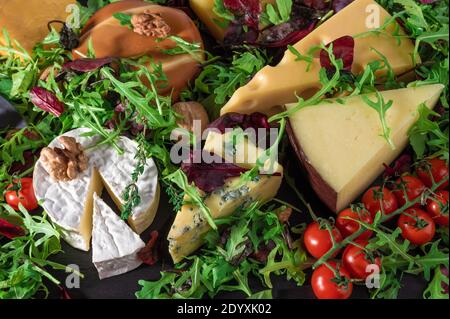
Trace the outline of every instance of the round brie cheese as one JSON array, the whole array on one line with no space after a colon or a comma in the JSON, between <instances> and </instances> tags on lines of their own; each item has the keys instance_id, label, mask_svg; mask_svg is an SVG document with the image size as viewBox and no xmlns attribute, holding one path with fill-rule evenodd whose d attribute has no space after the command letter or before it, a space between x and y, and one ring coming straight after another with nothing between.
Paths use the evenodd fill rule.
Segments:
<instances>
[{"instance_id":1,"label":"round brie cheese","mask_svg":"<svg viewBox=\"0 0 450 319\"><path fill-rule=\"evenodd\" d=\"M79 174L76 179L67 182L54 180L49 174L40 159L36 163L34 171L33 182L36 196L52 220L60 227L63 237L71 246L85 251L89 251L92 228L93 193L100 194L105 187L109 194L120 209L124 203L122 196L125 189L132 181L132 175L137 164L135 157L138 147L137 143L125 137L120 137L117 141L118 146L123 150L123 154L119 154L113 146L107 144L95 146L101 140L99 136L90 136L85 134L91 131L86 128L80 128L68 132L62 135L75 138L77 142L81 144L84 149L89 161L88 169ZM153 222L159 203L159 196L158 173L157 168L153 160L148 158L144 171L139 177L137 184L141 201L133 210L128 220L129 225L136 233L141 234ZM63 147L56 137L48 146L52 147Z\"/></svg>"}]
</instances>

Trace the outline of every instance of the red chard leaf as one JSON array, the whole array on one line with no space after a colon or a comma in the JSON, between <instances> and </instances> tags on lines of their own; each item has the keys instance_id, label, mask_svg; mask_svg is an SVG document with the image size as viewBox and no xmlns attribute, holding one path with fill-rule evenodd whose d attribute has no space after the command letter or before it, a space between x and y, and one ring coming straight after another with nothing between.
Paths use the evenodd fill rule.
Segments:
<instances>
[{"instance_id":1,"label":"red chard leaf","mask_svg":"<svg viewBox=\"0 0 450 319\"><path fill-rule=\"evenodd\" d=\"M304 0L302 1L305 6L312 8L316 10L327 10L330 6L330 1L328 0Z\"/></svg>"},{"instance_id":2,"label":"red chard leaf","mask_svg":"<svg viewBox=\"0 0 450 319\"><path fill-rule=\"evenodd\" d=\"M25 231L20 227L13 224L9 222L4 219L0 218L0 235L4 236L9 239L13 239L17 237L21 237L25 235Z\"/></svg>"},{"instance_id":3,"label":"red chard leaf","mask_svg":"<svg viewBox=\"0 0 450 319\"><path fill-rule=\"evenodd\" d=\"M65 69L69 69L74 71L83 72L87 72L96 70L104 66L105 65L109 64L114 60L110 57L104 57L106 58L92 59L88 58L80 59L75 60L64 64L63 67Z\"/></svg>"},{"instance_id":4,"label":"red chard leaf","mask_svg":"<svg viewBox=\"0 0 450 319\"><path fill-rule=\"evenodd\" d=\"M51 113L57 117L59 117L64 111L64 107L63 103L59 101L55 94L41 87L35 87L30 90L30 94L31 102L36 106L44 111Z\"/></svg>"},{"instance_id":5,"label":"red chard leaf","mask_svg":"<svg viewBox=\"0 0 450 319\"><path fill-rule=\"evenodd\" d=\"M235 14L235 15L243 17L244 23L248 26L257 30L259 25L259 18L262 8L259 0L224 0L224 6Z\"/></svg>"},{"instance_id":6,"label":"red chard leaf","mask_svg":"<svg viewBox=\"0 0 450 319\"><path fill-rule=\"evenodd\" d=\"M395 161L392 167L389 166L385 164L382 165L385 167L384 178L399 176L403 175L402 174L410 171L412 163L412 159L410 155L408 154L403 154Z\"/></svg>"},{"instance_id":7,"label":"red chard leaf","mask_svg":"<svg viewBox=\"0 0 450 319\"><path fill-rule=\"evenodd\" d=\"M334 0L332 4L332 8L335 13L339 12L340 11L346 7L348 5L354 1L355 0Z\"/></svg>"},{"instance_id":8,"label":"red chard leaf","mask_svg":"<svg viewBox=\"0 0 450 319\"><path fill-rule=\"evenodd\" d=\"M230 128L240 127L243 129L252 128L256 130L260 128L270 129L270 126L268 122L267 116L261 113L256 112L249 115L237 113L230 112L225 114L209 124L208 128L214 128L219 130L222 134L225 133L225 129Z\"/></svg>"},{"instance_id":9,"label":"red chard leaf","mask_svg":"<svg viewBox=\"0 0 450 319\"><path fill-rule=\"evenodd\" d=\"M138 258L141 260L146 264L152 266L159 260L159 256L157 248L157 243L159 235L158 231L152 231L150 236L151 236L150 240L148 242L145 247L141 249L138 253Z\"/></svg>"},{"instance_id":10,"label":"red chard leaf","mask_svg":"<svg viewBox=\"0 0 450 319\"><path fill-rule=\"evenodd\" d=\"M333 46L333 53L336 60L342 59L343 63L343 70L347 71L351 71L352 66L354 57L354 41L353 37L349 36L344 36L337 39L332 42ZM322 67L328 70L333 70L334 72L334 67L331 62L327 50L321 50L320 55L320 62ZM326 45L327 49L331 43Z\"/></svg>"},{"instance_id":11,"label":"red chard leaf","mask_svg":"<svg viewBox=\"0 0 450 319\"><path fill-rule=\"evenodd\" d=\"M295 44L306 36L314 29L316 22L310 24L306 28L288 33L283 36L276 36L277 29L283 28L283 25L273 26L275 27L269 28L272 30L263 30L262 37L263 45L267 47L284 47L291 44ZM275 32L275 37L274 35Z\"/></svg>"},{"instance_id":12,"label":"red chard leaf","mask_svg":"<svg viewBox=\"0 0 450 319\"><path fill-rule=\"evenodd\" d=\"M239 176L247 170L228 162L216 155L208 155L213 158L212 163L206 163L195 160L193 153L191 153L188 162L182 162L181 168L188 178L189 183L193 183L200 189L208 193L210 193L224 185L227 178Z\"/></svg>"}]
</instances>

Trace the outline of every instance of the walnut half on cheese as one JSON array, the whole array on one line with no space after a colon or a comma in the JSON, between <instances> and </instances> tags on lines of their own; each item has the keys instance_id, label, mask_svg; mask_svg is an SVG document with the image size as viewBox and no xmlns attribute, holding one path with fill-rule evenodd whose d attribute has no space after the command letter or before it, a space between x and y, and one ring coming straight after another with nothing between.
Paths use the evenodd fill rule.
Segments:
<instances>
[{"instance_id":1,"label":"walnut half on cheese","mask_svg":"<svg viewBox=\"0 0 450 319\"><path fill-rule=\"evenodd\" d=\"M227 179L225 185L209 194L204 202L211 212L212 218L222 218L231 215L239 208L255 202L265 203L275 197L281 184L283 176L283 167L275 162L273 167L275 175L259 175L251 181L247 181L243 183L240 177L236 177ZM207 232L211 229L199 207L189 204L184 204L178 213L168 235L169 247L169 251L175 264L184 258L197 250L203 243L203 238ZM243 142L236 145L234 152L236 158L243 158L243 162L237 162L234 164L248 169L255 166L257 155L262 154L263 150L259 148L245 138ZM204 146L205 151L216 154L224 158L225 143L230 133L222 134L210 132Z\"/></svg>"},{"instance_id":2,"label":"walnut half on cheese","mask_svg":"<svg viewBox=\"0 0 450 319\"><path fill-rule=\"evenodd\" d=\"M137 164L135 157L137 150L137 143L125 137L120 137L117 141L118 146L123 150L123 154L119 154L114 147L105 144L97 147L91 147L99 142L100 137L96 135L92 136L83 136L91 130L84 128L68 131L62 136L74 138L85 150L88 160L87 169L77 175L75 179L64 181L57 181L52 178L43 163L42 158L37 161L34 172L33 182L36 198L41 201L43 207L54 222L59 225L64 238L71 246L85 251L89 251L92 228L93 193L100 195L105 187L109 194L119 208L123 205L122 193L132 180L131 176ZM137 184L141 201L133 210L128 220L129 225L136 233L141 234L153 222L159 203L159 195L158 172L154 161L149 157L143 172L139 177ZM57 138L48 145L52 148L62 147L61 138Z\"/></svg>"}]
</instances>

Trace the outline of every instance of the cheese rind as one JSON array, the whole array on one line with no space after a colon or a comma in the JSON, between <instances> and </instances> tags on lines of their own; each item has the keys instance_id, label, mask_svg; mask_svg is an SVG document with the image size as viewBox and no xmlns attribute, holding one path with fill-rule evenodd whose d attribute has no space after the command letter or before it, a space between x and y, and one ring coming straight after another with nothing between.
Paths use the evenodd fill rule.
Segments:
<instances>
[{"instance_id":1,"label":"cheese rind","mask_svg":"<svg viewBox=\"0 0 450 319\"><path fill-rule=\"evenodd\" d=\"M75 6L76 0L0 0L0 46L6 45L6 41L1 31L4 27L8 32L11 39L18 41L21 46L30 53L37 42L43 41L48 32L47 23L52 20L60 20L65 21L70 13L65 10L70 9L69 5ZM0 55L5 52L0 51Z\"/></svg>"},{"instance_id":2,"label":"cheese rind","mask_svg":"<svg viewBox=\"0 0 450 319\"><path fill-rule=\"evenodd\" d=\"M382 136L382 128L378 113L364 102L361 96L343 98L343 104L330 100L296 111L289 119L291 132L290 137L297 154L307 171L312 186L318 195L330 209L336 212L344 208L365 190L368 186L384 169L383 164L390 164L401 152L408 143L408 131L418 118L418 106L423 103L431 109L436 104L443 89L443 85L437 84L381 92L385 102L394 101L386 113L387 126L391 128L391 137L396 149L391 148ZM286 105L287 109L294 108L296 104ZM368 94L370 100L375 100L374 94Z\"/></svg>"},{"instance_id":3,"label":"cheese rind","mask_svg":"<svg viewBox=\"0 0 450 319\"><path fill-rule=\"evenodd\" d=\"M314 55L310 65L305 61L296 61L297 57L288 49L281 61L276 67L267 66L258 72L248 84L238 89L227 103L221 110L221 114L232 112L248 114L255 112L261 112L272 116L274 107L298 101L296 96L309 97L319 89L321 85L319 79L320 63L319 54ZM369 14L365 11L369 8L376 9L379 14L381 24L392 17L373 0L356 0L318 27L307 36L294 45L295 49L306 57L310 49L321 44L327 44L338 38L349 35L353 36L373 30L368 23ZM412 69L414 65L412 58L414 46L410 39L391 36L398 26L402 35L403 33L395 21L386 28L386 34L380 35L370 34L355 38L354 59L352 67L352 74L359 74L369 62L382 61L381 54L386 58L395 74L401 74Z\"/></svg>"},{"instance_id":4,"label":"cheese rind","mask_svg":"<svg viewBox=\"0 0 450 319\"><path fill-rule=\"evenodd\" d=\"M145 247L145 244L137 234L130 229L122 219L94 192L93 201L94 201L93 218L92 243L92 261L98 271L99 277L101 279L107 278L125 273L135 269L140 266L142 262L137 255L140 250Z\"/></svg>"},{"instance_id":5,"label":"cheese rind","mask_svg":"<svg viewBox=\"0 0 450 319\"><path fill-rule=\"evenodd\" d=\"M274 166L276 175L258 175L254 180L243 182L240 177L231 178L227 179L224 186L214 191L205 198L204 203L209 208L214 219L226 217L234 213L238 208L246 206L254 202L264 203L273 198L277 193L282 181L283 167L275 161ZM189 255L202 246L205 234L210 230L210 226L205 219L201 210L196 206L188 204L184 204L178 213L168 235L169 247L169 251L175 264L184 258ZM260 154L264 151L258 148L253 144L245 140L235 148L237 158L244 158L244 161L235 163L237 165L247 168L255 167L255 159L252 163L253 155L249 156L247 154ZM224 144L228 137L227 133L221 134L210 132L206 141L204 151L215 153L223 158L225 150Z\"/></svg>"},{"instance_id":6,"label":"cheese rind","mask_svg":"<svg viewBox=\"0 0 450 319\"><path fill-rule=\"evenodd\" d=\"M36 198L43 201L42 205L54 222L60 226L64 239L75 248L88 251L92 227L92 203L93 193L101 194L104 185L120 209L123 203L122 195L124 190L132 181L132 174L137 164L135 157L137 150L137 143L125 137L120 137L117 141L118 146L122 148L124 152L121 156L114 147L106 145L90 148L98 143L100 138L94 135L90 137L82 136L90 129L83 128L70 131L62 135L73 137L86 149L86 154L89 160L88 169L80 174L76 179L66 182L53 180L39 159L35 165L33 181ZM135 232L142 233L153 221L159 204L159 189L157 168L153 160L148 158L143 172L139 177L137 184L141 201L132 211L128 221ZM50 143L48 147L63 147L56 138Z\"/></svg>"}]
</instances>

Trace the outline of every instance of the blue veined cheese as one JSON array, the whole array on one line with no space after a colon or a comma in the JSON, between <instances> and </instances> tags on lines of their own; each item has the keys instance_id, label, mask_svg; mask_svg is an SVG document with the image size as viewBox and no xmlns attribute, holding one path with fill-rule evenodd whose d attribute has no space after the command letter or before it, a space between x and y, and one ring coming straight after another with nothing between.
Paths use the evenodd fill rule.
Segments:
<instances>
[{"instance_id":1,"label":"blue veined cheese","mask_svg":"<svg viewBox=\"0 0 450 319\"><path fill-rule=\"evenodd\" d=\"M120 137L116 143L125 151L123 155L118 154L112 146L106 145L90 148L101 139L97 136L82 136L90 129L83 128L70 131L62 135L75 138L85 149L89 162L88 169L81 173L76 179L66 182L53 180L39 159L35 166L33 181L36 196L53 221L60 227L63 237L71 246L85 251L89 251L92 226L92 200L94 192L101 194L104 187L118 206L123 206L122 194L126 187L132 180L131 176L137 164L135 157L137 147L137 143L125 137ZM144 171L140 176L137 183L141 200L140 204L135 207L127 222L137 234L142 232L153 222L159 203L159 195L158 174L156 166L152 159L148 159ZM50 143L48 147L63 147L56 138Z\"/></svg>"},{"instance_id":2,"label":"blue veined cheese","mask_svg":"<svg viewBox=\"0 0 450 319\"><path fill-rule=\"evenodd\" d=\"M92 261L98 272L99 278L102 279L126 273L139 267L142 263L137 254L145 245L139 236L130 228L126 224L96 193L94 193L93 202L93 219L92 242Z\"/></svg>"},{"instance_id":3,"label":"blue veined cheese","mask_svg":"<svg viewBox=\"0 0 450 319\"><path fill-rule=\"evenodd\" d=\"M204 201L205 205L210 209L213 219L226 217L232 214L241 207L245 207L256 201L263 203L275 197L281 184L282 180L283 170L282 166L275 162L274 165L276 175L258 175L252 180L243 182L240 177L236 177L227 179L224 186L207 195ZM179 262L185 257L190 255L203 245L204 241L204 237L210 229L210 227L199 207L186 203L181 208L177 215L168 235L169 247L169 251L175 263ZM234 154L240 157L244 151L244 161L235 164L250 168L254 166L257 157L253 154L262 154L263 150L258 148L246 139L242 139L242 144L236 145ZM206 141L204 150L214 153L222 157L225 150L224 143L227 137L218 133L210 132ZM190 200L186 196L185 201ZM253 156L249 160L248 156Z\"/></svg>"}]
</instances>

